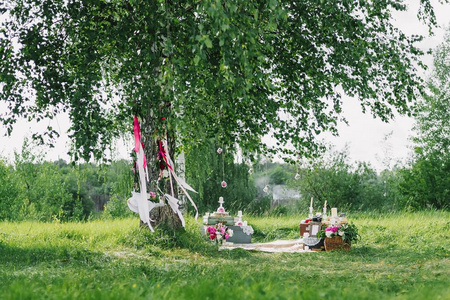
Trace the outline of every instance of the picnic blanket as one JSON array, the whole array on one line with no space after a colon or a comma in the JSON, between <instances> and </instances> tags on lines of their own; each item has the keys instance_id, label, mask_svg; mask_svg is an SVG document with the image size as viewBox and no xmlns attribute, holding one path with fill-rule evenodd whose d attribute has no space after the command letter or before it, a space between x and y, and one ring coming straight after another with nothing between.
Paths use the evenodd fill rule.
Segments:
<instances>
[{"instance_id":1,"label":"picnic blanket","mask_svg":"<svg viewBox=\"0 0 450 300\"><path fill-rule=\"evenodd\" d=\"M280 252L278 253L285 252L291 253L304 252L315 252L310 250L303 250L303 243L302 239L297 239L295 240L277 240L272 242L264 243L237 244L231 243L226 243L219 247L219 251L224 250L230 250L240 248L246 250L252 250L266 252Z\"/></svg>"}]
</instances>

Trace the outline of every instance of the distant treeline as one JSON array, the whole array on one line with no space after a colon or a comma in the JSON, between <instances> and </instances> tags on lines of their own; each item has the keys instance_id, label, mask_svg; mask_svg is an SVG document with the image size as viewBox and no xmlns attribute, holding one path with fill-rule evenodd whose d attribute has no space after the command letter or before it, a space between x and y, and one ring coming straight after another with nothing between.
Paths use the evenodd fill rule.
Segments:
<instances>
[{"instance_id":1,"label":"distant treeline","mask_svg":"<svg viewBox=\"0 0 450 300\"><path fill-rule=\"evenodd\" d=\"M346 152L333 152L325 158L309 161L300 166L258 161L251 166L243 163L235 163L233 153L216 153L217 146L212 143L201 151L192 151L186 158L186 179L199 193L192 195L201 213L215 210L218 205L217 201L220 196L225 197L225 207L232 213L242 210L247 214L259 215L272 214L305 213L312 197L318 212L326 200L330 207L337 207L342 211L385 211L439 209L448 209L450 201L450 159L446 156L417 157L411 165L406 167L397 167L378 173L367 163L350 163ZM70 164L62 160L52 162L44 161L25 148L21 153L16 153L14 163L10 165L0 158L0 220L78 221L101 217L116 218L132 215L125 201L130 197L134 178L131 161L121 160L102 165L88 164ZM275 185L283 185L299 191L301 199L292 201L290 205L273 207L270 187ZM255 181L263 177L269 188L263 192L261 187L255 187ZM226 188L221 187L222 180L228 183ZM189 204L184 209L191 209Z\"/></svg>"},{"instance_id":2,"label":"distant treeline","mask_svg":"<svg viewBox=\"0 0 450 300\"><path fill-rule=\"evenodd\" d=\"M62 221L83 220L94 217L101 211L105 214L113 216L125 216L128 212L125 201L130 194L133 182L129 162L124 160L116 161L110 164L99 166L92 164L81 164L73 165L61 160L53 162L43 161L36 161L34 155L17 155L13 167L0 159L0 220L19 220L30 219L44 221L58 220Z\"/></svg>"},{"instance_id":3,"label":"distant treeline","mask_svg":"<svg viewBox=\"0 0 450 300\"><path fill-rule=\"evenodd\" d=\"M450 160L437 159L436 157L418 157L414 159L410 166L395 166L390 169L386 169L379 173L375 169L365 162L350 163L347 151L329 153L328 158L322 158L311 161L299 167L295 167L288 165L281 165L269 167L265 172L271 178L270 183L275 184L284 183L299 191L301 195L301 201L297 201L292 209L306 212L312 196L316 207L319 212L326 200L329 207L337 207L345 211L389 211L435 209L448 209L450 205L450 179L448 175L450 171ZM278 208L285 213L287 208Z\"/></svg>"}]
</instances>

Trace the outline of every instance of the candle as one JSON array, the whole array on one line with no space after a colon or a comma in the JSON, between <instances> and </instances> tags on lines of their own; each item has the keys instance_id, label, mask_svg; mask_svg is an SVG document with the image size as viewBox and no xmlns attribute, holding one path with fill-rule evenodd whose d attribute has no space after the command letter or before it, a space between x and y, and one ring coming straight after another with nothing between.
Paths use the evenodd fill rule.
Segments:
<instances>
[{"instance_id":1,"label":"candle","mask_svg":"<svg viewBox=\"0 0 450 300\"><path fill-rule=\"evenodd\" d=\"M313 197L311 197L310 208L314 207L313 206Z\"/></svg>"},{"instance_id":2,"label":"candle","mask_svg":"<svg viewBox=\"0 0 450 300\"><path fill-rule=\"evenodd\" d=\"M238 217L240 217L241 219L242 215L242 211L238 211Z\"/></svg>"},{"instance_id":3,"label":"candle","mask_svg":"<svg viewBox=\"0 0 450 300\"><path fill-rule=\"evenodd\" d=\"M331 208L332 216L333 217L337 217L337 208Z\"/></svg>"}]
</instances>

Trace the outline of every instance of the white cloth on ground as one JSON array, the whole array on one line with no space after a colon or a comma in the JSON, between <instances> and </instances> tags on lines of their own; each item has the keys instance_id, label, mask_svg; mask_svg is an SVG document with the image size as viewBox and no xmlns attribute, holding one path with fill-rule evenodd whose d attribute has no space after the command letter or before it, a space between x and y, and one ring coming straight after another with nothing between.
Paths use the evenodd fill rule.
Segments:
<instances>
[{"instance_id":1,"label":"white cloth on ground","mask_svg":"<svg viewBox=\"0 0 450 300\"><path fill-rule=\"evenodd\" d=\"M240 248L246 250L252 250L266 252L278 252L280 253L285 252L289 253L312 252L316 252L309 250L303 250L303 242L301 238L296 240L277 240L272 242L264 243L239 244L228 243L228 242L219 247L219 251L224 250L230 250Z\"/></svg>"}]
</instances>

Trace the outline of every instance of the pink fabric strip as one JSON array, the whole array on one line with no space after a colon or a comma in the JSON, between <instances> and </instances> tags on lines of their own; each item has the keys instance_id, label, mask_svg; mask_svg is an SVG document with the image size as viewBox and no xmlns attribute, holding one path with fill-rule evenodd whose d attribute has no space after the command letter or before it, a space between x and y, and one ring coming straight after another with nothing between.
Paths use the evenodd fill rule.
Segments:
<instances>
[{"instance_id":1,"label":"pink fabric strip","mask_svg":"<svg viewBox=\"0 0 450 300\"><path fill-rule=\"evenodd\" d=\"M169 169L173 171L173 169L171 165L169 163L167 159L161 144L161 141L159 141L160 154L166 163Z\"/></svg>"},{"instance_id":2,"label":"pink fabric strip","mask_svg":"<svg viewBox=\"0 0 450 300\"><path fill-rule=\"evenodd\" d=\"M134 150L136 153L139 152L139 148L141 141L140 143L141 138L139 122L136 116L134 116L134 132L135 142L135 146Z\"/></svg>"},{"instance_id":3,"label":"pink fabric strip","mask_svg":"<svg viewBox=\"0 0 450 300\"><path fill-rule=\"evenodd\" d=\"M137 154L139 152L139 148L141 144L143 149L144 148L144 144L141 141L141 135L139 122L137 117L135 115L134 118L134 128L135 146L134 150ZM143 153L143 167L146 168L147 168L147 162L144 150Z\"/></svg>"},{"instance_id":4,"label":"pink fabric strip","mask_svg":"<svg viewBox=\"0 0 450 300\"><path fill-rule=\"evenodd\" d=\"M145 151L143 151L143 165L144 169L147 169L147 162L146 158ZM144 148L144 145L141 141L142 149Z\"/></svg>"}]
</instances>

